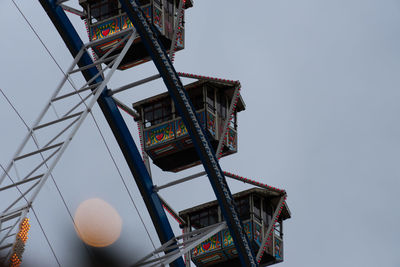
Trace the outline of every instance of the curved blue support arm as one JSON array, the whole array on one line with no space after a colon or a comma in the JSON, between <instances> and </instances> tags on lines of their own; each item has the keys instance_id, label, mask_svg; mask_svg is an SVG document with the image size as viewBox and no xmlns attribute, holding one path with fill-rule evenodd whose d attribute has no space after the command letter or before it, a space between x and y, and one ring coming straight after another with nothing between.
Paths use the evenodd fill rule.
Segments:
<instances>
[{"instance_id":1,"label":"curved blue support arm","mask_svg":"<svg viewBox=\"0 0 400 267\"><path fill-rule=\"evenodd\" d=\"M120 147L140 191L162 244L174 238L174 234L157 193L153 192L154 185L141 157L140 153L118 108L115 102L107 93L107 87L97 101ZM66 15L63 9L56 4L57 0L39 0L41 4L61 36L73 57L75 57L82 47L83 43L73 26ZM93 63L89 53L85 53L77 64L81 67L86 66ZM95 66L82 72L86 80L89 80L99 72ZM176 267L184 267L185 265L182 258L179 258L170 265ZM99 76L93 83L101 82L102 78Z\"/></svg>"},{"instance_id":2,"label":"curved blue support arm","mask_svg":"<svg viewBox=\"0 0 400 267\"><path fill-rule=\"evenodd\" d=\"M136 0L119 0L123 9L129 17L157 68L165 84L190 135L199 157L202 162L218 201L222 212L234 241L241 261L242 265L255 267L258 265L242 223L238 216L236 205L232 196L221 168L215 155L215 153L203 129L200 125L198 118L184 87L158 37L153 25L149 24L143 11L140 7Z\"/></svg>"}]
</instances>

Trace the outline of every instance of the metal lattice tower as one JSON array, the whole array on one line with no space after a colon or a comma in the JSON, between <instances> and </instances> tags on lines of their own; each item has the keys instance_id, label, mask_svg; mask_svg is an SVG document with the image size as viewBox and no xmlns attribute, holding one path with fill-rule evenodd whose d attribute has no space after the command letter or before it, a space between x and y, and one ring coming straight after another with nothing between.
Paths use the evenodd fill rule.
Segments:
<instances>
[{"instance_id":1,"label":"metal lattice tower","mask_svg":"<svg viewBox=\"0 0 400 267\"><path fill-rule=\"evenodd\" d=\"M0 192L6 191L16 197L10 197L10 202L1 202L0 225L0 249L9 251L5 255L6 260L11 254L12 249L17 241L16 236L19 230L17 226L23 222L36 197L75 135L79 128L98 99L135 38L136 34L132 29L121 33L123 42L127 42L125 47L119 54L111 56L112 50L95 63L76 68L77 64L83 55L95 42L88 43L81 48L59 85L54 92L27 134L0 178ZM79 87L74 84L72 77L83 70L101 66L102 62L107 64L95 76ZM64 112L60 115L52 109L57 110L59 105L63 108ZM104 77L103 81L94 81L99 77ZM68 91L68 85L72 85L73 90Z\"/></svg>"}]
</instances>

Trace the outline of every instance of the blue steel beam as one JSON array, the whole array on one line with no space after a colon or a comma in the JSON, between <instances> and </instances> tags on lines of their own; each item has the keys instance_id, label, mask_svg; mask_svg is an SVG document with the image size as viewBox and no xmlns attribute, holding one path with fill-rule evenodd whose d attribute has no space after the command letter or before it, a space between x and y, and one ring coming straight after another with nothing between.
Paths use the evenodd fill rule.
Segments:
<instances>
[{"instance_id":1,"label":"blue steel beam","mask_svg":"<svg viewBox=\"0 0 400 267\"><path fill-rule=\"evenodd\" d=\"M158 235L161 243L164 243L174 238L174 234L157 193L154 192L154 186L141 157L136 145L118 108L112 97L108 95L107 87L102 93L98 101L100 107L118 143L130 169L143 198L152 220ZM56 4L57 0L38 0L41 4L59 33L74 58L82 47L83 43L70 21L61 7ZM94 63L88 53L85 52L78 64L80 68ZM87 81L94 77L98 72L96 66L81 72ZM182 257L170 265L176 267L181 267L185 266ZM93 83L98 83L102 81L102 77L98 77Z\"/></svg>"},{"instance_id":2,"label":"blue steel beam","mask_svg":"<svg viewBox=\"0 0 400 267\"><path fill-rule=\"evenodd\" d=\"M205 132L200 125L196 114L184 87L158 37L153 25L149 24L143 11L140 7L136 0L119 0L123 9L127 14L140 36L147 50L158 70L187 128L200 159L202 162L218 201L222 212L235 243L241 262L243 266L258 266L250 245L242 223L238 216L237 209L223 173Z\"/></svg>"}]
</instances>

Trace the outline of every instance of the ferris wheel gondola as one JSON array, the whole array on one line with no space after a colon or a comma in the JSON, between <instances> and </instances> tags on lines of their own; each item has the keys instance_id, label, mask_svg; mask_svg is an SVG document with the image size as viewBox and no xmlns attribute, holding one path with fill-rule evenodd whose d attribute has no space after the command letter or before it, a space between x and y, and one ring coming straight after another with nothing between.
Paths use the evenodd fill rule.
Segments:
<instances>
[{"instance_id":1,"label":"ferris wheel gondola","mask_svg":"<svg viewBox=\"0 0 400 267\"><path fill-rule=\"evenodd\" d=\"M83 18L87 24L88 28L89 40L92 41L98 40L97 44L93 47L94 54L99 58L109 51L113 46L118 45L118 49L113 53L117 53L124 45L119 42L122 37L119 33L134 27L129 17L122 8L118 0L104 0L100 1L90 0L80 0L79 3L83 8L85 12ZM183 14L180 20L176 19L180 8L180 0L140 0L139 4L150 24L153 25L157 35L163 46L169 52L172 46L173 42L176 42L175 52L184 49L184 37L185 31L184 27ZM140 36L137 37L118 68L122 70L127 69L151 60L150 54L148 54ZM184 10L193 6L192 0L186 0L183 5Z\"/></svg>"}]
</instances>

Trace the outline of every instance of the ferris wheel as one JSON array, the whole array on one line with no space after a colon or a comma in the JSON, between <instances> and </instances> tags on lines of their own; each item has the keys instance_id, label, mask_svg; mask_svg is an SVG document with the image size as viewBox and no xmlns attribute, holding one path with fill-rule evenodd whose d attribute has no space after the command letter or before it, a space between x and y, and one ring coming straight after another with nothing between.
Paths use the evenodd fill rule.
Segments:
<instances>
[{"instance_id":1,"label":"ferris wheel","mask_svg":"<svg viewBox=\"0 0 400 267\"><path fill-rule=\"evenodd\" d=\"M191 0L151 0L131 1L127 0L79 1L81 10L68 5L69 1L39 0L73 57L73 61L26 135L9 162L4 168L0 181L0 193L13 191L15 196L2 203L0 218L0 256L3 263L15 266L20 265L29 229L28 213L31 209L35 199L48 179L52 179L52 172L95 105L99 105L118 144L144 201L162 246L135 263L135 266L190 266L191 262L198 266L266 266L283 261L283 220L290 218L290 211L286 204L286 191L221 170L218 159L238 152L237 113L245 110L245 104L240 94L241 82L180 72L176 71L173 65L174 53L185 48L184 11L194 5ZM202 176L207 176L215 194L217 200L178 213L157 193L161 190ZM117 98L118 93L146 84L157 79L162 79L168 91L135 103L130 107ZM118 88L110 89L108 84L117 70L134 71L134 67L149 61L153 61L159 73L143 79L131 82ZM155 185L151 177L150 158L154 164L164 171L176 173L201 164L205 170L163 185ZM90 42L83 42L65 12L71 12L80 16L87 29ZM226 181L226 176L259 187L232 195ZM141 143L136 145L119 110L127 112L137 123ZM165 210L173 216L183 230L183 235L175 236ZM194 79L192 83L183 85L181 78ZM74 76L83 76L84 80L79 84L75 82Z\"/></svg>"}]
</instances>

